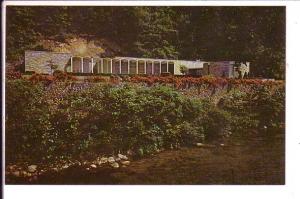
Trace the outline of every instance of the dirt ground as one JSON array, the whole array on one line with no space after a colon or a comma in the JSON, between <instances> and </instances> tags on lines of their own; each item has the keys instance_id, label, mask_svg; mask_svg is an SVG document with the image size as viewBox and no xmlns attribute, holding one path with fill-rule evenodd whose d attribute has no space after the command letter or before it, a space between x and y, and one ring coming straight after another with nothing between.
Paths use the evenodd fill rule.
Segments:
<instances>
[{"instance_id":1,"label":"dirt ground","mask_svg":"<svg viewBox=\"0 0 300 199\"><path fill-rule=\"evenodd\" d=\"M241 142L228 143L228 146L183 148L179 150L171 150L163 152L137 160L132 160L129 167L115 169L107 167L99 168L88 171L83 168L77 167L71 167L61 172L55 173L48 173L47 175L41 176L35 181L28 183L30 184L100 184L111 185L118 184L125 185L129 184L138 185L142 184L155 185L170 185L174 184L189 185L264 185L269 184L280 185L285 183L285 146L283 137L267 141L263 139L252 139ZM28 184L27 182L17 180L15 184Z\"/></svg>"}]
</instances>

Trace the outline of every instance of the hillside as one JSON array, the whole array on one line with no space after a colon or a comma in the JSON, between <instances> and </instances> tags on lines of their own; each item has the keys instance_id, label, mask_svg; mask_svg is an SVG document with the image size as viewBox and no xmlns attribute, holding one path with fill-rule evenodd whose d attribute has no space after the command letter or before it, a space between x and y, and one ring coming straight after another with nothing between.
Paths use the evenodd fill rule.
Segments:
<instances>
[{"instance_id":1,"label":"hillside","mask_svg":"<svg viewBox=\"0 0 300 199\"><path fill-rule=\"evenodd\" d=\"M284 79L285 63L285 7L279 7L62 7L51 7L45 6L27 7L7 6L7 29L6 42L7 50L6 58L9 63L22 60L24 55L24 51L30 49L38 49L45 50L52 49L60 51L77 51L77 45L87 45L90 53L102 53L108 56L118 55L123 56L161 58L191 60L223 60L246 61L251 62L251 71L254 76L270 78Z\"/></svg>"},{"instance_id":2,"label":"hillside","mask_svg":"<svg viewBox=\"0 0 300 199\"><path fill-rule=\"evenodd\" d=\"M62 41L61 41L54 39L43 39L37 42L37 46L33 49L38 50L44 50L56 52L66 52L71 53L76 56L112 56L117 55L119 54L121 50L119 46L115 43L104 39L87 39L84 37L76 36L72 35L74 36L69 35L68 38L67 38Z\"/></svg>"}]
</instances>

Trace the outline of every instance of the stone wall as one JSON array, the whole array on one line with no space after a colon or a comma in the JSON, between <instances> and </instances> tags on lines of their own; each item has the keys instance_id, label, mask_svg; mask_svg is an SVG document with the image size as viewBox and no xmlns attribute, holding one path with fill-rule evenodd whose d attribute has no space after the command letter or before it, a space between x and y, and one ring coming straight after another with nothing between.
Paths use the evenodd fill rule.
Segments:
<instances>
[{"instance_id":1,"label":"stone wall","mask_svg":"<svg viewBox=\"0 0 300 199\"><path fill-rule=\"evenodd\" d=\"M211 62L209 68L209 74L214 75L212 76L225 77L230 78L234 77L233 71L234 61L220 61L218 62Z\"/></svg>"},{"instance_id":2,"label":"stone wall","mask_svg":"<svg viewBox=\"0 0 300 199\"><path fill-rule=\"evenodd\" d=\"M243 78L249 75L250 69L250 62L241 63L233 61L219 61L217 62L210 62L210 64L205 64L203 68L203 75L209 75L221 77L234 78Z\"/></svg>"},{"instance_id":3,"label":"stone wall","mask_svg":"<svg viewBox=\"0 0 300 199\"><path fill-rule=\"evenodd\" d=\"M51 73L50 63L52 62L53 64L58 66L57 70L66 71L70 71L70 62L71 54L69 53L60 53L41 51L25 51L25 71L33 71L38 73L47 74L51 74L52 72Z\"/></svg>"}]
</instances>

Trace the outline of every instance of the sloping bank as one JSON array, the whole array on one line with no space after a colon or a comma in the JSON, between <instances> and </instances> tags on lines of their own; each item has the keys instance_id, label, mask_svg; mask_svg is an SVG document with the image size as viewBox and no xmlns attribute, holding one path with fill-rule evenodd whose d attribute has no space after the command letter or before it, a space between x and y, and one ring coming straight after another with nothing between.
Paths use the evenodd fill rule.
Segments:
<instances>
[{"instance_id":1,"label":"sloping bank","mask_svg":"<svg viewBox=\"0 0 300 199\"><path fill-rule=\"evenodd\" d=\"M13 168L11 172L7 170L7 176L14 174L21 176L30 169L38 170L29 176L38 175L49 168L64 167L68 168L72 165L83 165L103 157L108 157L129 153L132 158L141 157L162 151L174 150L194 146L198 143L222 143L225 137L241 136L255 130L266 137L270 137L283 132L282 127L284 123L284 90L280 88L270 88L258 87L246 92L236 89L229 91L221 96L218 104L212 103L209 98L193 97L188 97L167 86L155 86L149 87L124 84L120 85L94 84L79 90L74 90L70 84L59 82L46 86L39 83L34 84L29 81L17 79L18 80L8 80L6 86L6 158L7 168ZM270 117L265 117L266 113Z\"/></svg>"}]
</instances>

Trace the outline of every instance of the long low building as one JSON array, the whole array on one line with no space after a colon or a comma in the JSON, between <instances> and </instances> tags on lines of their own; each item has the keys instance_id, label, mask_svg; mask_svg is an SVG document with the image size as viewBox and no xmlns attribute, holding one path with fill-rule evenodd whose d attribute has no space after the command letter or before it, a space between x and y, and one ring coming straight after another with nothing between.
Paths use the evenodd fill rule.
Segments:
<instances>
[{"instance_id":1,"label":"long low building","mask_svg":"<svg viewBox=\"0 0 300 199\"><path fill-rule=\"evenodd\" d=\"M25 71L35 72L43 74L52 74L54 70L59 70L67 72L76 73L113 74L138 74L159 75L164 73L168 74L179 75L187 74L200 76L205 75L211 75L231 77L236 77L234 66L235 63L221 64L226 62L210 62L197 60L197 61L176 60L143 58L127 57L102 58L96 57L84 57L74 56L70 53L62 53L42 51L25 51ZM187 69L185 73L182 69L183 67Z\"/></svg>"}]
</instances>

